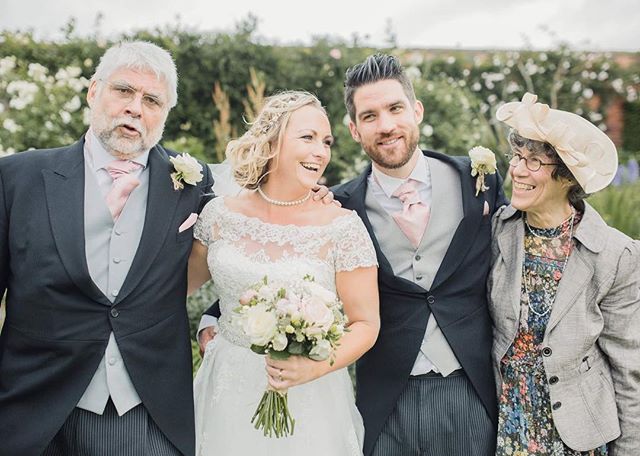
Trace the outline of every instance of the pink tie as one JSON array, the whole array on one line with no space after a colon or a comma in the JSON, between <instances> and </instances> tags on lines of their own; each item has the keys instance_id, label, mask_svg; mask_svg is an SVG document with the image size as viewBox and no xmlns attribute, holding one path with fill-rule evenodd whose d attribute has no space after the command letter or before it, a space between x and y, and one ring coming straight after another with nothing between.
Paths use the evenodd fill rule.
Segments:
<instances>
[{"instance_id":1,"label":"pink tie","mask_svg":"<svg viewBox=\"0 0 640 456\"><path fill-rule=\"evenodd\" d=\"M417 187L418 182L410 179L404 183L391 195L398 198L402 201L403 205L402 211L392 214L392 216L400 228L415 248L419 246L429 220L430 212L430 208L421 202Z\"/></svg>"},{"instance_id":2,"label":"pink tie","mask_svg":"<svg viewBox=\"0 0 640 456\"><path fill-rule=\"evenodd\" d=\"M118 219L130 194L140 183L139 178L129 174L143 167L140 164L125 160L115 160L106 166L106 169L113 180L111 189L106 196L106 203L115 222Z\"/></svg>"}]
</instances>

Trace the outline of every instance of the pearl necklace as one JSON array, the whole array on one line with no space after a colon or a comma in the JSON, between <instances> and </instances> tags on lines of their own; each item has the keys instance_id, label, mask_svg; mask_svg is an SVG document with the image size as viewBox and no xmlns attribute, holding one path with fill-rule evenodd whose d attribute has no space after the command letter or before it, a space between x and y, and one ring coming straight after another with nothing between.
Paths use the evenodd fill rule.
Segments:
<instances>
[{"instance_id":1,"label":"pearl necklace","mask_svg":"<svg viewBox=\"0 0 640 456\"><path fill-rule=\"evenodd\" d=\"M543 317L551 311L552 304L547 304L548 296L546 290L543 290L544 297L543 300L543 312L541 313L535 310L531 302L530 293L527 284L527 279L525 271L523 266L523 276L522 278L527 299L528 306L531 311L532 312L539 317ZM545 237L534 232L527 222L525 217L525 223L529 231L532 235L542 239L549 240L557 239L563 234L561 228L559 235L552 237ZM569 242L572 243L573 228L574 228L575 211L572 207L572 213L570 217ZM568 261L572 249L570 249L564 260L560 273L560 277L562 277ZM561 224L561 227L566 221Z\"/></svg>"},{"instance_id":2,"label":"pearl necklace","mask_svg":"<svg viewBox=\"0 0 640 456\"><path fill-rule=\"evenodd\" d=\"M274 205L281 206L293 206L302 204L306 202L310 198L312 193L311 190L304 197L297 200L287 201L276 200L269 197L264 193L260 186L258 185L257 190L260 196L267 202Z\"/></svg>"}]
</instances>

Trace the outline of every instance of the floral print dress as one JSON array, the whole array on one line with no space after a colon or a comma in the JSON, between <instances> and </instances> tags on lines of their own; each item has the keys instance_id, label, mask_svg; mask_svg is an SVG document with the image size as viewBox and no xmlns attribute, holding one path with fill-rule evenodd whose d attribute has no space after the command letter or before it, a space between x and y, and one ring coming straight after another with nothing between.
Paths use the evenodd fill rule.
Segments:
<instances>
[{"instance_id":1,"label":"floral print dress","mask_svg":"<svg viewBox=\"0 0 640 456\"><path fill-rule=\"evenodd\" d=\"M520 456L535 455L574 456L604 456L608 454L606 445L586 452L575 451L565 445L554 426L547 379L542 359L542 343L560 279L573 245L572 235L582 215L576 214L573 221L569 218L558 227L549 229L538 229L526 225L524 241L525 254L521 290L520 321L515 340L501 361L502 391L499 400L499 418L497 448L496 455Z\"/></svg>"}]
</instances>

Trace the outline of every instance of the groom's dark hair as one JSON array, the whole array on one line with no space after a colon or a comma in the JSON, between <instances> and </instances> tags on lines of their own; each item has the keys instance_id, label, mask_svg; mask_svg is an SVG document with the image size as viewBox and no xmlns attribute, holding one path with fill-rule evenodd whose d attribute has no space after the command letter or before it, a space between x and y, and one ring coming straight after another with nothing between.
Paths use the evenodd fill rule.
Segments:
<instances>
[{"instance_id":1,"label":"groom's dark hair","mask_svg":"<svg viewBox=\"0 0 640 456\"><path fill-rule=\"evenodd\" d=\"M401 85L405 94L412 103L416 100L415 93L412 85L397 57L390 55L380 53L368 56L364 62L358 64L348 69L345 76L345 81L344 102L351 120L356 123L356 109L354 103L354 96L357 89L364 85L374 83L383 80L397 80Z\"/></svg>"}]
</instances>

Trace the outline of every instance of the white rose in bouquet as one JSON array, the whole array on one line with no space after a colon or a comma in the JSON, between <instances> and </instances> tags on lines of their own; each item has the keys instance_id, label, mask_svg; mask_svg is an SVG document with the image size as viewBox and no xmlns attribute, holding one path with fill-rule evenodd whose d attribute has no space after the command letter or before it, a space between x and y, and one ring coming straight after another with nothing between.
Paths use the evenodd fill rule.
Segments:
<instances>
[{"instance_id":1,"label":"white rose in bouquet","mask_svg":"<svg viewBox=\"0 0 640 456\"><path fill-rule=\"evenodd\" d=\"M271 301L275 298L277 293L277 289L267 284L266 284L264 285L263 285L258 289L257 294L258 299L267 301Z\"/></svg>"},{"instance_id":2,"label":"white rose in bouquet","mask_svg":"<svg viewBox=\"0 0 640 456\"><path fill-rule=\"evenodd\" d=\"M328 331L334 322L334 313L327 305L323 298L318 297L314 295L310 297L305 306L302 315L304 320L310 325L323 331ZM306 334L310 334L308 330Z\"/></svg>"},{"instance_id":3,"label":"white rose in bouquet","mask_svg":"<svg viewBox=\"0 0 640 456\"><path fill-rule=\"evenodd\" d=\"M277 311L279 315L288 316L293 320L298 320L300 317L300 313L299 308L297 303L289 299L284 298L277 301L275 306Z\"/></svg>"},{"instance_id":4,"label":"white rose in bouquet","mask_svg":"<svg viewBox=\"0 0 640 456\"><path fill-rule=\"evenodd\" d=\"M324 339L318 341L314 347L310 350L309 357L310 358L317 361L323 361L329 358L331 354L333 349L329 341Z\"/></svg>"},{"instance_id":5,"label":"white rose in bouquet","mask_svg":"<svg viewBox=\"0 0 640 456\"><path fill-rule=\"evenodd\" d=\"M277 333L273 339L272 342L273 349L277 351L283 351L286 347L288 343L288 339L286 334L282 333Z\"/></svg>"},{"instance_id":6,"label":"white rose in bouquet","mask_svg":"<svg viewBox=\"0 0 640 456\"><path fill-rule=\"evenodd\" d=\"M263 304L258 305L246 308L245 318L242 320L243 330L245 334L249 337L252 344L255 345L263 346L269 343L276 333L277 329L277 317L274 311Z\"/></svg>"},{"instance_id":7,"label":"white rose in bouquet","mask_svg":"<svg viewBox=\"0 0 640 456\"><path fill-rule=\"evenodd\" d=\"M305 281L303 285L308 295L321 299L324 303L331 304L335 302L337 298L336 294L312 281Z\"/></svg>"}]
</instances>

